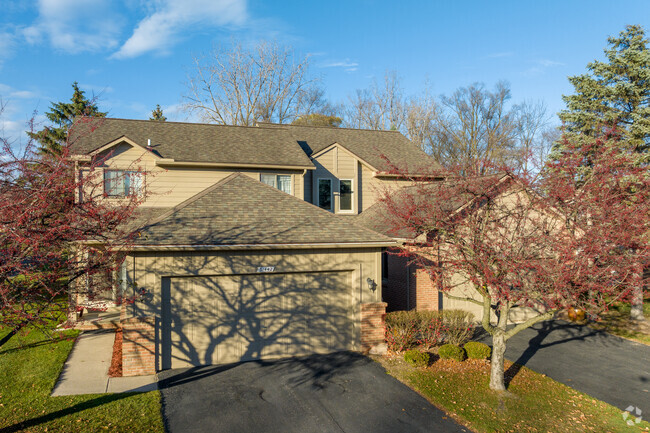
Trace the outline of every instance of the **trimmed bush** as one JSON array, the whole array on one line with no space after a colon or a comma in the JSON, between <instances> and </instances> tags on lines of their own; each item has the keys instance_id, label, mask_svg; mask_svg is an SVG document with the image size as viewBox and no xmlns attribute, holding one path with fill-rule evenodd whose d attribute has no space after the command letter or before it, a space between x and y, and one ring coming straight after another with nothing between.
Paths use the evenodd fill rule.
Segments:
<instances>
[{"instance_id":1,"label":"trimmed bush","mask_svg":"<svg viewBox=\"0 0 650 433\"><path fill-rule=\"evenodd\" d=\"M442 315L444 339L446 343L458 346L461 346L470 340L474 334L474 315L469 312L461 310L443 310Z\"/></svg>"},{"instance_id":2,"label":"trimmed bush","mask_svg":"<svg viewBox=\"0 0 650 433\"><path fill-rule=\"evenodd\" d=\"M439 355L441 359L450 359L458 361L463 361L465 358L465 350L462 348L452 344L443 344L439 349L438 355Z\"/></svg>"},{"instance_id":3,"label":"trimmed bush","mask_svg":"<svg viewBox=\"0 0 650 433\"><path fill-rule=\"evenodd\" d=\"M428 366L430 358L429 353L423 352L416 350L409 350L404 353L404 360L409 363L417 367L424 367Z\"/></svg>"},{"instance_id":4,"label":"trimmed bush","mask_svg":"<svg viewBox=\"0 0 650 433\"><path fill-rule=\"evenodd\" d=\"M392 351L400 352L413 346L416 342L418 323L416 312L408 311L398 311L387 313L385 317L385 337L388 348Z\"/></svg>"},{"instance_id":5,"label":"trimmed bush","mask_svg":"<svg viewBox=\"0 0 650 433\"><path fill-rule=\"evenodd\" d=\"M443 339L443 321L441 312L437 311L421 311L423 312L416 312L418 320L417 343L425 350L429 350L433 347L441 344Z\"/></svg>"},{"instance_id":6,"label":"trimmed bush","mask_svg":"<svg viewBox=\"0 0 650 433\"><path fill-rule=\"evenodd\" d=\"M491 355L491 348L487 345L483 343L472 341L470 341L463 346L469 359L488 359Z\"/></svg>"}]
</instances>

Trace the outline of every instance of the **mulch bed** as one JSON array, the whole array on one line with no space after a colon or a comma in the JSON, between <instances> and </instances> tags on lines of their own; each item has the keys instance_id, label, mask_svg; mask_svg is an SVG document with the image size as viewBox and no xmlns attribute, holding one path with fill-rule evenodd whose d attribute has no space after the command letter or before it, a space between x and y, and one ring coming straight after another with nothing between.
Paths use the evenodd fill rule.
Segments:
<instances>
[{"instance_id":1,"label":"mulch bed","mask_svg":"<svg viewBox=\"0 0 650 433\"><path fill-rule=\"evenodd\" d=\"M117 329L115 333L115 338L111 363L108 373L109 377L122 377L122 329Z\"/></svg>"}]
</instances>

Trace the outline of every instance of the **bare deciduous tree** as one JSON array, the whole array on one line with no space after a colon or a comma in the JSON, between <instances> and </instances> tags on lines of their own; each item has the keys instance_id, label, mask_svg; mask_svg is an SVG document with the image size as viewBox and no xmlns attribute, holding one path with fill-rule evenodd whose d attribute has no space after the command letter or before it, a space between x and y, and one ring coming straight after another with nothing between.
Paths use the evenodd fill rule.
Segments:
<instances>
[{"instance_id":1,"label":"bare deciduous tree","mask_svg":"<svg viewBox=\"0 0 650 433\"><path fill-rule=\"evenodd\" d=\"M252 125L259 121L283 123L289 122L301 115L310 114L313 110L322 109L326 104L317 80L308 74L309 58L296 59L293 50L287 47L283 47L274 42L261 42L249 50L238 43L229 48L217 49L208 57L194 59L195 65L194 75L188 80L188 92L184 97L186 110L198 113L203 121L222 124L237 125Z\"/></svg>"},{"instance_id":2,"label":"bare deciduous tree","mask_svg":"<svg viewBox=\"0 0 650 433\"><path fill-rule=\"evenodd\" d=\"M382 86L375 79L368 89L357 90L354 96L349 98L349 105L345 111L346 125L352 127L363 129L384 130L401 130L404 122L406 104L399 78L396 72L386 72Z\"/></svg>"},{"instance_id":3,"label":"bare deciduous tree","mask_svg":"<svg viewBox=\"0 0 650 433\"><path fill-rule=\"evenodd\" d=\"M458 89L450 96L441 96L442 111L436 122L435 140L442 163L448 166L460 167L463 172L477 174L485 174L489 164L503 165L511 163L516 156L516 114L505 106L510 97L510 89L508 83L498 82L493 91L486 90L484 85L479 83Z\"/></svg>"}]
</instances>

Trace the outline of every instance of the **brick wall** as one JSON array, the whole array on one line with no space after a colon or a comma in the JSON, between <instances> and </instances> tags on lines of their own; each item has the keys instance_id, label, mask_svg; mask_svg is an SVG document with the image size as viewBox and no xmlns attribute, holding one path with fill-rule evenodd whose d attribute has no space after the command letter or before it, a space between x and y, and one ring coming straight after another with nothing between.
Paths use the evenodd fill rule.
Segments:
<instances>
[{"instance_id":1,"label":"brick wall","mask_svg":"<svg viewBox=\"0 0 650 433\"><path fill-rule=\"evenodd\" d=\"M417 311L429 311L438 310L438 297L439 293L437 289L437 285L436 281L432 279L426 270L419 268L415 270L415 288L416 298L415 307Z\"/></svg>"},{"instance_id":2,"label":"brick wall","mask_svg":"<svg viewBox=\"0 0 650 433\"><path fill-rule=\"evenodd\" d=\"M155 319L152 315L151 317L141 317L125 319L121 323L123 335L122 352L122 360L123 376L134 376L155 374Z\"/></svg>"},{"instance_id":3,"label":"brick wall","mask_svg":"<svg viewBox=\"0 0 650 433\"><path fill-rule=\"evenodd\" d=\"M385 329L384 318L387 304L384 302L380 302L376 303L367 303L361 304L361 350L364 351L372 349L372 348L385 342Z\"/></svg>"}]
</instances>

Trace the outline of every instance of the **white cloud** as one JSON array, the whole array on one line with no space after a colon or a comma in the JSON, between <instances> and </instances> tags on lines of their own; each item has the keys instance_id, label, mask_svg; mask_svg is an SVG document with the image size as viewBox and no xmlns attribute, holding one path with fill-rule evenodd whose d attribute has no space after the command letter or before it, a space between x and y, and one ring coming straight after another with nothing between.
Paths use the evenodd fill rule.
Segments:
<instances>
[{"instance_id":1,"label":"white cloud","mask_svg":"<svg viewBox=\"0 0 650 433\"><path fill-rule=\"evenodd\" d=\"M27 90L19 90L7 85L0 83L0 96L6 100L19 99L34 99L40 96L35 92Z\"/></svg>"},{"instance_id":2,"label":"white cloud","mask_svg":"<svg viewBox=\"0 0 650 433\"><path fill-rule=\"evenodd\" d=\"M13 33L5 32L0 32L0 63L5 58L12 54L15 44L15 37Z\"/></svg>"},{"instance_id":3,"label":"white cloud","mask_svg":"<svg viewBox=\"0 0 650 433\"><path fill-rule=\"evenodd\" d=\"M182 30L190 30L194 26L221 26L233 24L238 25L244 23L247 17L245 0L187 0L183 1L171 0L165 0L155 4L153 12L138 23L132 35L112 57L117 58L132 58L152 51L165 53L170 51L170 47L175 43Z\"/></svg>"},{"instance_id":4,"label":"white cloud","mask_svg":"<svg viewBox=\"0 0 650 433\"><path fill-rule=\"evenodd\" d=\"M538 64L544 67L564 66L564 63L547 59L542 59L537 61Z\"/></svg>"},{"instance_id":5,"label":"white cloud","mask_svg":"<svg viewBox=\"0 0 650 433\"><path fill-rule=\"evenodd\" d=\"M565 64L561 62L556 61L547 59L539 59L533 62L537 65L532 67L531 67L523 72L524 76L532 76L545 74L546 70L550 68L560 66L564 66Z\"/></svg>"},{"instance_id":6,"label":"white cloud","mask_svg":"<svg viewBox=\"0 0 650 433\"><path fill-rule=\"evenodd\" d=\"M348 72L353 72L357 70L359 65L357 62L351 62L348 58L343 61L337 61L327 62L320 65L321 68L342 68Z\"/></svg>"},{"instance_id":7,"label":"white cloud","mask_svg":"<svg viewBox=\"0 0 650 433\"><path fill-rule=\"evenodd\" d=\"M38 17L33 24L23 30L23 34L29 44L38 44L47 39L53 47L71 53L77 53L87 51L96 51L114 48L118 43L119 33L125 19L113 10L113 3L109 0L38 0Z\"/></svg>"}]
</instances>

